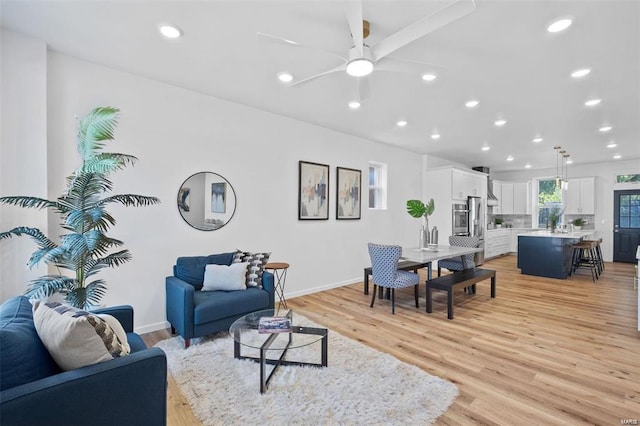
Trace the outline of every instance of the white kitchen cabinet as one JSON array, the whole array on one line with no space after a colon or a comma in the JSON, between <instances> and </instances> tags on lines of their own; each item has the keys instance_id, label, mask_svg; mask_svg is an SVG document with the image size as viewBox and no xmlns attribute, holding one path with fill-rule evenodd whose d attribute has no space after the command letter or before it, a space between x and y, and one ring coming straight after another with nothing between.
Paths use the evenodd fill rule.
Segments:
<instances>
[{"instance_id":1,"label":"white kitchen cabinet","mask_svg":"<svg viewBox=\"0 0 640 426\"><path fill-rule=\"evenodd\" d=\"M530 213L529 193L529 184L526 182L506 182L504 181L499 184L501 190L501 194L499 198L499 210L497 213L494 207L494 214L526 214ZM494 182L494 189L495 187L495 180Z\"/></svg>"},{"instance_id":2,"label":"white kitchen cabinet","mask_svg":"<svg viewBox=\"0 0 640 426\"><path fill-rule=\"evenodd\" d=\"M595 214L595 177L588 177L586 178L576 178L568 180L568 188L565 192L564 197L565 214L575 215L576 214L587 214L591 215Z\"/></svg>"},{"instance_id":3,"label":"white kitchen cabinet","mask_svg":"<svg viewBox=\"0 0 640 426\"><path fill-rule=\"evenodd\" d=\"M514 214L514 183L508 182L502 182L502 198L501 202L502 214Z\"/></svg>"},{"instance_id":4,"label":"white kitchen cabinet","mask_svg":"<svg viewBox=\"0 0 640 426\"><path fill-rule=\"evenodd\" d=\"M507 229L496 229L494 230L490 230L485 233L485 257L489 258L509 253L511 244L511 230Z\"/></svg>"},{"instance_id":5,"label":"white kitchen cabinet","mask_svg":"<svg viewBox=\"0 0 640 426\"><path fill-rule=\"evenodd\" d=\"M486 187L487 183L486 177L477 174L456 169L451 169L452 185L452 199L466 201L468 196L476 196L481 197L483 193L483 187Z\"/></svg>"}]
</instances>

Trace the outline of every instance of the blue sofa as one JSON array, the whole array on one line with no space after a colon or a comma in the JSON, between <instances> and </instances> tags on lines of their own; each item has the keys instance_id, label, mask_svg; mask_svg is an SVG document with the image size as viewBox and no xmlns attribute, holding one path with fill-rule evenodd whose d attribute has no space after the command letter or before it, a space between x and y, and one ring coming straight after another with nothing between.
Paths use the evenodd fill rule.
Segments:
<instances>
[{"instance_id":1,"label":"blue sofa","mask_svg":"<svg viewBox=\"0 0 640 426\"><path fill-rule=\"evenodd\" d=\"M18 296L8 300L0 306L0 424L13 426L98 425L128 424L156 426L166 424L167 365L165 352L158 348L147 348L139 335L133 333L133 309L129 306L119 306L100 310L96 312L112 315L119 320L126 332L131 353L126 356L69 371L61 371L37 335L32 316L32 305L26 297Z\"/></svg>"},{"instance_id":2,"label":"blue sofa","mask_svg":"<svg viewBox=\"0 0 640 426\"><path fill-rule=\"evenodd\" d=\"M185 348L189 347L191 338L199 337L227 330L234 321L245 314L255 311L274 308L274 279L273 274L265 271L262 277L263 288L251 287L245 290L227 291L201 291L203 283L206 264L230 265L233 260L234 252L205 256L179 257L173 268L174 275L166 278L166 311L167 321L171 324L172 332L180 334L185 339Z\"/></svg>"}]
</instances>

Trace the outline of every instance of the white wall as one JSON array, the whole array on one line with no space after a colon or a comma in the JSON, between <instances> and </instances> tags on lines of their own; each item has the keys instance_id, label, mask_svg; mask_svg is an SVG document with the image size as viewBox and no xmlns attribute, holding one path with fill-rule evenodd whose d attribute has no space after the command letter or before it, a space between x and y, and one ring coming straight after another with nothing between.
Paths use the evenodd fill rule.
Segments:
<instances>
[{"instance_id":1,"label":"white wall","mask_svg":"<svg viewBox=\"0 0 640 426\"><path fill-rule=\"evenodd\" d=\"M47 119L46 74L46 44L38 40L11 32L2 30L0 34L1 113L0 150L0 194L4 196L13 195L26 195L47 198L47 151L46 128ZM0 242L0 301L25 290L29 280L48 273L46 266L27 271L25 265L35 247L34 243L27 237L14 238ZM47 232L47 216L45 211L21 209L0 205L0 230L6 231L18 226L28 225Z\"/></svg>"},{"instance_id":2,"label":"white wall","mask_svg":"<svg viewBox=\"0 0 640 426\"><path fill-rule=\"evenodd\" d=\"M599 237L603 238L602 249L605 261L613 261L613 189L622 189L616 186L616 176L620 174L640 174L640 162L631 160L620 160L594 164L572 165L569 169L569 178L575 178L595 176L595 201L596 205L595 228ZM531 171L494 173L490 174L492 179L511 181L520 181L529 180L536 177L555 177L556 169L544 169ZM627 187L634 186L630 183ZM640 188L640 184L634 187Z\"/></svg>"},{"instance_id":3,"label":"white wall","mask_svg":"<svg viewBox=\"0 0 640 426\"><path fill-rule=\"evenodd\" d=\"M75 115L82 116L96 106L110 105L122 109L115 142L107 149L135 155L140 159L137 165L114 175L114 191L157 196L163 201L162 205L136 209L115 206L110 210L118 222L110 235L123 241L134 257L130 263L102 274L110 287L104 302L108 305L125 303L135 306L137 331L147 331L164 326L165 314L164 278L171 273L176 257L231 251L237 248L250 251L271 251L273 260L291 263L285 291L290 297L361 280L362 268L370 263L365 244L369 241L414 245L417 224L405 211L405 200L421 196L421 157L413 153L161 83L51 52L48 56L48 132L49 197L56 197L64 188L64 177L79 164L75 147ZM193 230L181 219L176 204L177 190L187 177L200 170L220 173L233 185L237 196L237 210L231 222L220 230L209 232ZM330 164L330 219L326 221L298 221L297 216L298 160ZM335 221L335 169L336 165L363 170L363 219L356 221ZM388 211L368 211L367 171L369 160L387 163L389 184ZM1 242L0 249L4 252L11 251L13 242ZM19 281L23 278L15 274L5 278Z\"/></svg>"}]
</instances>

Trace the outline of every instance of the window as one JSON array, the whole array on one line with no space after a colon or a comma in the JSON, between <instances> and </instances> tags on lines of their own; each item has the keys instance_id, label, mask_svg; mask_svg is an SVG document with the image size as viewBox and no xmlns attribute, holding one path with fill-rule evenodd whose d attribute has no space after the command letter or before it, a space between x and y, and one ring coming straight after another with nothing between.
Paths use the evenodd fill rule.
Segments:
<instances>
[{"instance_id":1,"label":"window","mask_svg":"<svg viewBox=\"0 0 640 426\"><path fill-rule=\"evenodd\" d=\"M369 209L387 209L387 168L386 164L370 162L369 165Z\"/></svg>"},{"instance_id":2,"label":"window","mask_svg":"<svg viewBox=\"0 0 640 426\"><path fill-rule=\"evenodd\" d=\"M555 179L540 179L538 182L538 192L537 203L538 207L537 224L537 228L546 228L548 221L550 210L557 208L562 209L563 205L562 200L562 192Z\"/></svg>"},{"instance_id":3,"label":"window","mask_svg":"<svg viewBox=\"0 0 640 426\"><path fill-rule=\"evenodd\" d=\"M620 203L618 223L620 228L640 228L640 195L634 194L628 195L620 195Z\"/></svg>"},{"instance_id":4,"label":"window","mask_svg":"<svg viewBox=\"0 0 640 426\"><path fill-rule=\"evenodd\" d=\"M640 182L640 174L630 174L628 175L617 175L617 183L639 182Z\"/></svg>"}]
</instances>

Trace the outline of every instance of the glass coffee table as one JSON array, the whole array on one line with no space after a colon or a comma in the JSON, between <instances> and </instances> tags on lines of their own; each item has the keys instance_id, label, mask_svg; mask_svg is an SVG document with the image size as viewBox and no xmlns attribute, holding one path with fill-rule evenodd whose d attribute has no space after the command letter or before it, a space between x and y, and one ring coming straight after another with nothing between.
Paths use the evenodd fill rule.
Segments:
<instances>
[{"instance_id":1,"label":"glass coffee table","mask_svg":"<svg viewBox=\"0 0 640 426\"><path fill-rule=\"evenodd\" d=\"M279 367L283 365L292 366L305 366L326 367L328 354L328 330L324 328L305 327L295 325L293 312L289 310L282 312L272 309L253 312L239 318L231 325L229 332L234 340L234 358L239 359L249 359L260 363L260 392L265 393L271 379ZM313 344L321 340L321 363L293 361L284 359L289 349L299 348ZM291 325L291 332L263 333L258 332L258 325L261 317L287 317ZM241 354L243 345L246 348L258 349L260 356L247 356ZM268 353L280 352L278 357L269 358ZM274 365L271 371L267 377L267 364Z\"/></svg>"}]
</instances>

